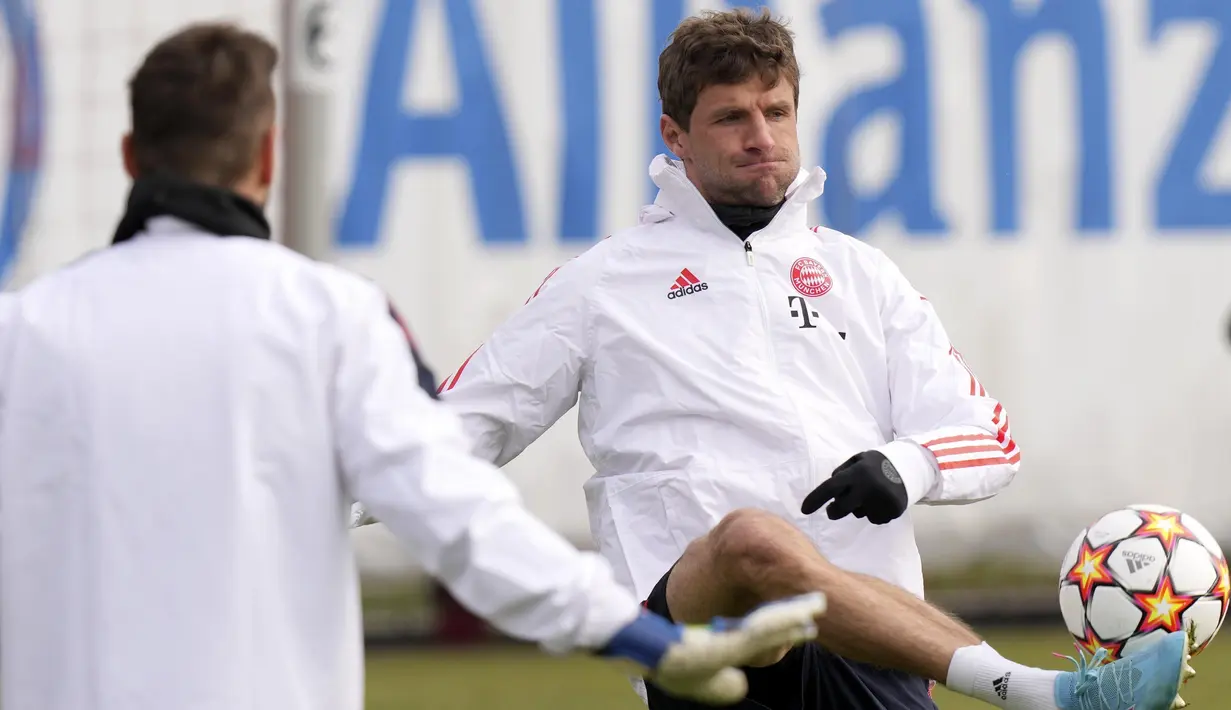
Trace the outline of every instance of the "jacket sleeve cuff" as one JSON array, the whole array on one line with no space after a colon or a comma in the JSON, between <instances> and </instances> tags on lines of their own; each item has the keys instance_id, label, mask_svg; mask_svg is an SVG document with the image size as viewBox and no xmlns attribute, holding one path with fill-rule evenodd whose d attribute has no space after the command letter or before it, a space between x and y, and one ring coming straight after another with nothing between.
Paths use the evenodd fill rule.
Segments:
<instances>
[{"instance_id":1,"label":"jacket sleeve cuff","mask_svg":"<svg viewBox=\"0 0 1231 710\"><path fill-rule=\"evenodd\" d=\"M899 439L876 448L881 453L890 461L897 470L907 490L909 505L914 505L931 494L939 479L939 471L935 457L927 450L913 441Z\"/></svg>"}]
</instances>

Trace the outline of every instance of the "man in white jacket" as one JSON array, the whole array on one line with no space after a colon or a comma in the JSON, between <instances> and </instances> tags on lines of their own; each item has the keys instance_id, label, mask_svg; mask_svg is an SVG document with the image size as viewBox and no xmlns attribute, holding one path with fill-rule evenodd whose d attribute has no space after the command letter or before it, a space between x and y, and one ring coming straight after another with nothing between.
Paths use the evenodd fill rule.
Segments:
<instances>
[{"instance_id":1,"label":"man in white jacket","mask_svg":"<svg viewBox=\"0 0 1231 710\"><path fill-rule=\"evenodd\" d=\"M597 471L585 487L594 539L621 581L655 610L677 620L697 621L800 592L822 590L830 602L817 643L769 655L751 670L747 709L930 708L929 680L997 706L1021 710L1167 710L1187 669L1184 633L1162 640L1147 656L1067 673L1028 668L1002 658L967 628L924 601L921 567L908 510L913 503L968 503L993 496L1013 479L1021 459L1003 406L989 395L952 346L933 308L882 252L848 236L805 223L806 205L823 191L822 170L801 171L796 122L800 76L789 30L768 15L736 11L689 17L660 56L661 135L678 160L659 155L649 170L661 192L636 226L611 236L557 270L442 386L442 398L459 414L476 453L503 466L578 402L580 442ZM647 686L650 710L693 707ZM1104 692L1118 678L1121 692Z\"/></svg>"},{"instance_id":2,"label":"man in white jacket","mask_svg":"<svg viewBox=\"0 0 1231 710\"><path fill-rule=\"evenodd\" d=\"M356 570L348 533L351 500L370 506L462 603L504 631L555 652L584 649L647 671L682 696L713 702L738 701L747 688L738 666L768 649L813 637L824 598L817 594L759 610L746 619L690 630L641 609L636 598L614 582L607 561L578 551L523 509L513 487L493 466L467 453L460 424L430 396L431 379L382 292L363 278L308 260L273 242L262 209L273 173L275 49L262 38L226 25L200 25L180 31L154 47L131 81L133 131L124 141L124 162L135 180L113 244L0 299L0 689L5 710L132 710L274 708L293 710L359 710L362 706L362 634Z\"/></svg>"}]
</instances>

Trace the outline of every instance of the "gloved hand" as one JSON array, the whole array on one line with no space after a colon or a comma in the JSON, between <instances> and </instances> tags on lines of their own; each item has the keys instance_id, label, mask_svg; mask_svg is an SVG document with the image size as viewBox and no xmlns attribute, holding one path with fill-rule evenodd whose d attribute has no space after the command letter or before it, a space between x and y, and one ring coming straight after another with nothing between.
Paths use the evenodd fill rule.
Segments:
<instances>
[{"instance_id":1,"label":"gloved hand","mask_svg":"<svg viewBox=\"0 0 1231 710\"><path fill-rule=\"evenodd\" d=\"M706 626L680 625L647 611L619 631L597 655L632 666L633 670L666 692L689 700L714 705L733 704L744 698L748 689L746 675L738 668L770 651L814 639L817 633L815 618L823 614L826 608L825 596L819 592L774 602L761 606L745 617L737 619L718 618Z\"/></svg>"},{"instance_id":2,"label":"gloved hand","mask_svg":"<svg viewBox=\"0 0 1231 710\"><path fill-rule=\"evenodd\" d=\"M838 467L829 479L819 485L803 501L801 512L808 516L832 500L826 512L830 519L837 520L851 514L858 518L865 518L871 523L881 525L900 517L908 508L908 493L901 477L891 461L879 451L869 450L855 455Z\"/></svg>"}]
</instances>

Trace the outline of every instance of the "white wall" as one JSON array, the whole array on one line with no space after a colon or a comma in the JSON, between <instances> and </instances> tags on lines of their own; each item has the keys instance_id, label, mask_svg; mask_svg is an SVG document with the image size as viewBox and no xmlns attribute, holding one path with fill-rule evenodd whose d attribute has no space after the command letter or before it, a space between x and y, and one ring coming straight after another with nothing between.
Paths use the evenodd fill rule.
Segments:
<instances>
[{"instance_id":1,"label":"white wall","mask_svg":"<svg viewBox=\"0 0 1231 710\"><path fill-rule=\"evenodd\" d=\"M1057 559L1082 525L1121 503L1152 502L1183 507L1227 540L1231 535L1231 370L1226 321L1231 305L1231 148L1224 114L1231 91L1231 47L1221 46L1231 24L1168 18L1194 4L1172 0L1002 0L779 0L774 9L792 18L804 71L800 124L805 163L820 163L831 175L818 217L885 248L936 305L966 360L1008 408L1024 456L1021 477L1001 498L971 507L919 511L922 542L934 562L973 551L1043 551ZM569 181L574 188L596 178L596 190L581 190L568 202L590 238L630 225L649 194L645 170L652 152L653 25L670 27L676 3L660 0L428 0L394 3L350 0L344 3L337 153L345 157L334 174L341 239L333 258L379 280L405 312L437 373L444 377L559 263L589 243L560 240L563 166L570 135L580 169ZM46 101L42 173L35 205L10 282L15 285L105 242L125 196L116 147L125 122L124 81L150 43L180 22L224 15L275 32L277 1L52 0L38 5ZM580 486L589 474L570 415L508 468L535 511L571 535L588 535ZM890 187L889 208L870 220L854 218L843 188L868 200ZM459 116L440 137L405 116ZM886 83L863 102L886 101L879 112L864 111L852 97ZM396 146L417 140L437 156L408 156ZM458 135L487 141L463 159ZM1016 174L992 156L998 143L1016 162ZM824 137L857 118L849 139ZM835 153L847 145L854 157L846 168ZM593 6L593 38L587 36L585 12ZM524 242L489 243L522 231ZM415 23L393 21L400 7ZM371 189L388 175L384 197ZM1031 38L1017 53L1015 36Z\"/></svg>"}]
</instances>

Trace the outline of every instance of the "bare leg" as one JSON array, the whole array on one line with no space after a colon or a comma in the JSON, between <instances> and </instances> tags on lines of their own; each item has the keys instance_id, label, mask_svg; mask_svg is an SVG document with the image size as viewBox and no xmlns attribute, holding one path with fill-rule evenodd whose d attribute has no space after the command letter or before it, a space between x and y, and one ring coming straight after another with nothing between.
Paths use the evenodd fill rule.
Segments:
<instances>
[{"instance_id":1,"label":"bare leg","mask_svg":"<svg viewBox=\"0 0 1231 710\"><path fill-rule=\"evenodd\" d=\"M760 603L818 590L827 594L829 611L818 620L819 641L832 652L847 658L903 671L920 677L945 681L954 654L958 649L982 644L980 637L959 621L908 592L871 577L844 571L829 563L800 531L784 520L763 511L743 508L730 514L708 534L692 543L672 572L667 585L667 601L673 618L684 623L701 623L715 616L741 616ZM782 654L764 661L771 664Z\"/></svg>"}]
</instances>

